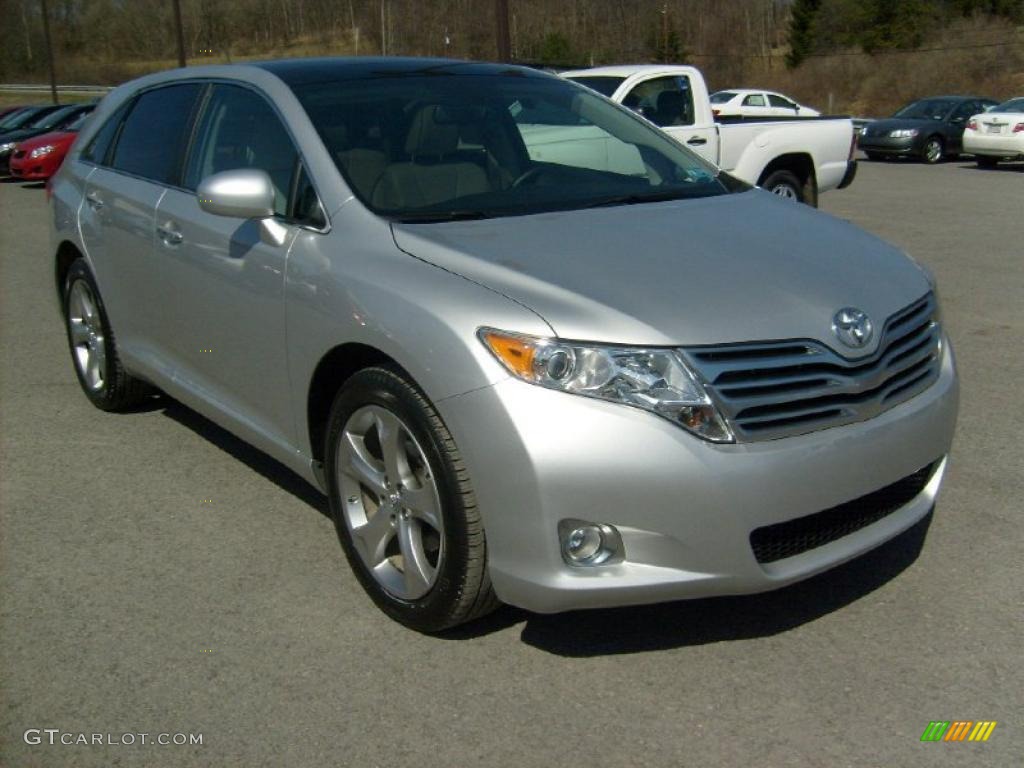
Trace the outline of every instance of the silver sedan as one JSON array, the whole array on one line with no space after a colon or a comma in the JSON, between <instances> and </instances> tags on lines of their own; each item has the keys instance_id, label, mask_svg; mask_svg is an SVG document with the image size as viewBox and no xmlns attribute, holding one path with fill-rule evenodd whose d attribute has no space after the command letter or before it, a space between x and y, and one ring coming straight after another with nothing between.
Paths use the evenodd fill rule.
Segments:
<instances>
[{"instance_id":1,"label":"silver sedan","mask_svg":"<svg viewBox=\"0 0 1024 768\"><path fill-rule=\"evenodd\" d=\"M366 592L391 617L420 631L439 631L480 616L502 601L543 612L772 589L827 569L891 538L929 513L939 490L957 417L957 379L931 276L898 250L823 212L788 205L717 170L625 109L565 80L519 67L421 59L313 59L180 70L133 80L105 98L52 183L54 275L75 369L85 395L102 410L126 410L161 392L190 406L281 462L327 494L342 547Z\"/></svg>"}]
</instances>

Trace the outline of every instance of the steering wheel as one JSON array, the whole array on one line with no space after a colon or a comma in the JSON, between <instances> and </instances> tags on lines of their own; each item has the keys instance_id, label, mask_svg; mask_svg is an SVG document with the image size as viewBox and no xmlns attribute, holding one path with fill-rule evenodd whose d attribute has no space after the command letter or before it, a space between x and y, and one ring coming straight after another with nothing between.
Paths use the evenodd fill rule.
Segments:
<instances>
[{"instance_id":1,"label":"steering wheel","mask_svg":"<svg viewBox=\"0 0 1024 768\"><path fill-rule=\"evenodd\" d=\"M511 189L516 189L529 181L538 178L547 169L537 166L535 166L528 169L517 177L511 184Z\"/></svg>"}]
</instances>

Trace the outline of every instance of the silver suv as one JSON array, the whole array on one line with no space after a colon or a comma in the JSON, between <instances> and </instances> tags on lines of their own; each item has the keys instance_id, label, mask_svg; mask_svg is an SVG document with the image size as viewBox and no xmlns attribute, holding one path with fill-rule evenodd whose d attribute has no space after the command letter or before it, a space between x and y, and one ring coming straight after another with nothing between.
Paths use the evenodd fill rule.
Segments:
<instances>
[{"instance_id":1,"label":"silver suv","mask_svg":"<svg viewBox=\"0 0 1024 768\"><path fill-rule=\"evenodd\" d=\"M421 631L438 631L480 616L502 601L543 612L769 590L832 567L889 539L924 517L935 503L954 431L958 394L953 358L929 274L896 249L833 217L779 200L719 171L629 111L572 82L518 67L418 59L316 59L187 69L149 76L119 87L104 100L51 185L55 276L75 369L86 396L102 410L123 410L162 390L250 442L326 492L344 551L364 589L389 616Z\"/></svg>"}]
</instances>

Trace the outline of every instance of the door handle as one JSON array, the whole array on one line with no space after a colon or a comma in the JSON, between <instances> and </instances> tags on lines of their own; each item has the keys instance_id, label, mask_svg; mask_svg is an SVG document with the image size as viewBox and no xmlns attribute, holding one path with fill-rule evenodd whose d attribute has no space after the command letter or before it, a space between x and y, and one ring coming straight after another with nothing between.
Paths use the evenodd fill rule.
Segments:
<instances>
[{"instance_id":1,"label":"door handle","mask_svg":"<svg viewBox=\"0 0 1024 768\"><path fill-rule=\"evenodd\" d=\"M98 211L104 207L104 202L97 192L93 191L86 195L86 200L92 209Z\"/></svg>"},{"instance_id":2,"label":"door handle","mask_svg":"<svg viewBox=\"0 0 1024 768\"><path fill-rule=\"evenodd\" d=\"M707 144L707 139L702 137L697 136L693 136L687 140L686 144L693 146L702 146Z\"/></svg>"},{"instance_id":3,"label":"door handle","mask_svg":"<svg viewBox=\"0 0 1024 768\"><path fill-rule=\"evenodd\" d=\"M157 227L156 231L161 240L168 246L172 246L179 245L183 240L183 235L175 226L172 221Z\"/></svg>"}]
</instances>

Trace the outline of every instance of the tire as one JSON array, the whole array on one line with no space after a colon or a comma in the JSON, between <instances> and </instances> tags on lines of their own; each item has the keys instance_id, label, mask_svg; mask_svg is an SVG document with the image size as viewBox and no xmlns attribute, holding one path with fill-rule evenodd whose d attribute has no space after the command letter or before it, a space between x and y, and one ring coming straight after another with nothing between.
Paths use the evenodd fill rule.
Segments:
<instances>
[{"instance_id":1,"label":"tire","mask_svg":"<svg viewBox=\"0 0 1024 768\"><path fill-rule=\"evenodd\" d=\"M148 384L134 377L123 368L117 349L116 340L94 277L84 259L78 258L70 267L65 281L62 302L67 337L75 371L83 392L93 405L102 410L114 412L130 409L152 396L155 392Z\"/></svg>"},{"instance_id":2,"label":"tire","mask_svg":"<svg viewBox=\"0 0 1024 768\"><path fill-rule=\"evenodd\" d=\"M868 159L876 162L885 160L885 156L882 153L866 151L865 153Z\"/></svg>"},{"instance_id":3,"label":"tire","mask_svg":"<svg viewBox=\"0 0 1024 768\"><path fill-rule=\"evenodd\" d=\"M342 548L363 589L388 616L413 630L429 633L439 632L483 616L498 607L487 569L487 546L482 523L466 469L452 437L434 407L409 379L391 368L373 367L354 374L337 393L330 413L325 440L325 463L330 509Z\"/></svg>"},{"instance_id":4,"label":"tire","mask_svg":"<svg viewBox=\"0 0 1024 768\"><path fill-rule=\"evenodd\" d=\"M793 172L786 170L777 170L765 178L761 185L762 188L780 197L798 202L805 202L804 186Z\"/></svg>"},{"instance_id":5,"label":"tire","mask_svg":"<svg viewBox=\"0 0 1024 768\"><path fill-rule=\"evenodd\" d=\"M998 165L999 159L995 157L979 155L976 157L977 167L984 169L995 169Z\"/></svg>"},{"instance_id":6,"label":"tire","mask_svg":"<svg viewBox=\"0 0 1024 768\"><path fill-rule=\"evenodd\" d=\"M943 140L938 136L932 136L927 139L923 148L921 157L924 162L932 165L940 163L944 159L945 151L945 146Z\"/></svg>"}]
</instances>

